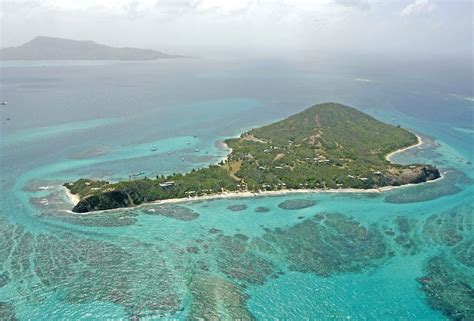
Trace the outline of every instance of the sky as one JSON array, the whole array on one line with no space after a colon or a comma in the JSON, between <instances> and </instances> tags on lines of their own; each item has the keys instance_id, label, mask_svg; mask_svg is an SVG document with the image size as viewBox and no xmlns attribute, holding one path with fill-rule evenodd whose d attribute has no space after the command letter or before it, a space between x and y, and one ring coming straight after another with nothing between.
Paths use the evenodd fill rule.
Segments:
<instances>
[{"instance_id":1,"label":"sky","mask_svg":"<svg viewBox=\"0 0 474 321\"><path fill-rule=\"evenodd\" d=\"M438 55L473 55L473 0L1 0L0 22L1 30L0 47L20 45L39 35L82 40L91 40L112 46L148 48L170 53L202 56L237 55L299 55L311 53L368 53L413 56Z\"/></svg>"}]
</instances>

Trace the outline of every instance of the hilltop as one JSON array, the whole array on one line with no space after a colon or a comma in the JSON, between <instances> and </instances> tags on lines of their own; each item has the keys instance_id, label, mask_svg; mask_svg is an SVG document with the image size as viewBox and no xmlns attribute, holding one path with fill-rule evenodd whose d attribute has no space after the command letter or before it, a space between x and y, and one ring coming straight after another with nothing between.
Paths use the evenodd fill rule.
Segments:
<instances>
[{"instance_id":1,"label":"hilltop","mask_svg":"<svg viewBox=\"0 0 474 321\"><path fill-rule=\"evenodd\" d=\"M415 164L409 166L394 164L386 160L385 156L392 152L418 143L418 137L405 129L386 124L351 107L333 103L326 103L314 106L278 122L248 131L237 138L229 139L225 142L232 150L226 161L184 174L178 174L152 179L145 178L113 183L83 179L65 185L72 193L80 196L81 200L74 208L74 212L83 212L133 206L152 201L214 194L224 191L250 191L254 192L296 189L339 189L348 188L367 189L425 182L440 177L439 171L431 165Z\"/></svg>"},{"instance_id":2,"label":"hilltop","mask_svg":"<svg viewBox=\"0 0 474 321\"><path fill-rule=\"evenodd\" d=\"M151 60L167 58L178 58L182 56L169 55L153 50L148 49L126 48L116 48L96 43L92 41L80 41L67 39L39 36L24 44L16 47L11 47L0 50L0 59L5 60Z\"/></svg>"}]
</instances>

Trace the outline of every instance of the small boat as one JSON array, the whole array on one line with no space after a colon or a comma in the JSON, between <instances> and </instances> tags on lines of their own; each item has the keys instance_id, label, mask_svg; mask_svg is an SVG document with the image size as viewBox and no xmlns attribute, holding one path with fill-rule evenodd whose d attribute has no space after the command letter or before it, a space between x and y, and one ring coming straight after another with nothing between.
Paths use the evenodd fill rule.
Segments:
<instances>
[{"instance_id":1,"label":"small boat","mask_svg":"<svg viewBox=\"0 0 474 321\"><path fill-rule=\"evenodd\" d=\"M199 149L195 149L195 152L199 152L200 150Z\"/></svg>"},{"instance_id":2,"label":"small boat","mask_svg":"<svg viewBox=\"0 0 474 321\"><path fill-rule=\"evenodd\" d=\"M180 160L184 161L186 159L183 158Z\"/></svg>"},{"instance_id":3,"label":"small boat","mask_svg":"<svg viewBox=\"0 0 474 321\"><path fill-rule=\"evenodd\" d=\"M171 155L173 153L169 152L168 151L168 155Z\"/></svg>"},{"instance_id":4,"label":"small boat","mask_svg":"<svg viewBox=\"0 0 474 321\"><path fill-rule=\"evenodd\" d=\"M9 103L5 101L0 104L2 105L7 105Z\"/></svg>"},{"instance_id":5,"label":"small boat","mask_svg":"<svg viewBox=\"0 0 474 321\"><path fill-rule=\"evenodd\" d=\"M192 142L187 142L187 145L190 145L191 143Z\"/></svg>"},{"instance_id":6,"label":"small boat","mask_svg":"<svg viewBox=\"0 0 474 321\"><path fill-rule=\"evenodd\" d=\"M157 149L158 148L154 147L150 150L153 151L157 151Z\"/></svg>"}]
</instances>

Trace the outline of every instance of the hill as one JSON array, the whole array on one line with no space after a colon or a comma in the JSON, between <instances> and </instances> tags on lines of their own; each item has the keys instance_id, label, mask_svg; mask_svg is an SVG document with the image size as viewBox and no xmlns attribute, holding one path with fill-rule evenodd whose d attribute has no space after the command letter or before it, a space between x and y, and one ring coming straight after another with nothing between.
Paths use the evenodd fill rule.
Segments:
<instances>
[{"instance_id":1,"label":"hill","mask_svg":"<svg viewBox=\"0 0 474 321\"><path fill-rule=\"evenodd\" d=\"M407 166L390 163L384 157L393 151L416 144L419 140L415 135L404 129L383 123L351 107L333 103L326 103L311 107L302 112L281 121L243 133L239 138L230 139L225 142L232 150L227 161L185 174L179 174L153 179L144 178L114 183L82 179L65 185L72 193L80 195L81 201L74 207L73 212L82 212L132 206L151 201L213 194L225 191L258 191L300 189L328 189L351 188L365 189L425 182L440 177L438 170L432 166L416 164Z\"/></svg>"},{"instance_id":2,"label":"hill","mask_svg":"<svg viewBox=\"0 0 474 321\"><path fill-rule=\"evenodd\" d=\"M166 58L179 58L179 56L168 55L154 50L130 48L116 48L96 43L92 41L80 41L58 38L40 36L24 44L17 47L11 47L0 50L0 59L5 60L152 60Z\"/></svg>"}]
</instances>

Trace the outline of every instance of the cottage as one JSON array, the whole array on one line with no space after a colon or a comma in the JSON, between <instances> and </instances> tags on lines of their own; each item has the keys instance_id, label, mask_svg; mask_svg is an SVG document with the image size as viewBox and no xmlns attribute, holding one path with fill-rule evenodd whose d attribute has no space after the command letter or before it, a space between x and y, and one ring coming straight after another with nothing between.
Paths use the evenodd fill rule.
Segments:
<instances>
[{"instance_id":1,"label":"cottage","mask_svg":"<svg viewBox=\"0 0 474 321\"><path fill-rule=\"evenodd\" d=\"M173 181L168 181L166 182L158 184L161 185L159 186L164 188L168 187L171 187L175 185L175 182Z\"/></svg>"}]
</instances>

